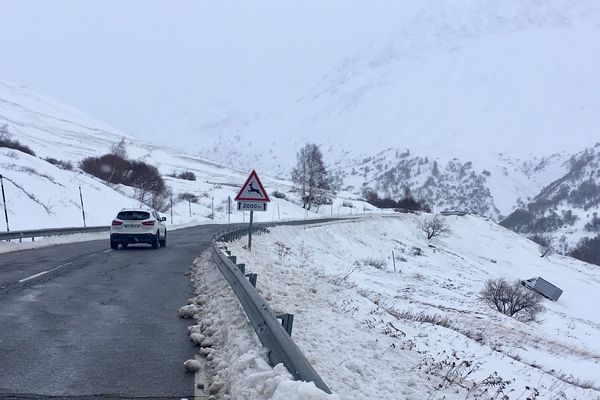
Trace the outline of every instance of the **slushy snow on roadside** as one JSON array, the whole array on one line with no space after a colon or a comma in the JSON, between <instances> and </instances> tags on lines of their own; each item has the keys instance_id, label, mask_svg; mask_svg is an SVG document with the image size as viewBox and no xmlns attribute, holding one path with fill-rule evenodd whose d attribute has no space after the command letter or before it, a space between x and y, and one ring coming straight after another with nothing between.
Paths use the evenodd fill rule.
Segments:
<instances>
[{"instance_id":1,"label":"slushy snow on roadside","mask_svg":"<svg viewBox=\"0 0 600 400\"><path fill-rule=\"evenodd\" d=\"M295 381L285 367L280 364L273 368L268 364L266 351L262 348L235 295L212 260L210 252L206 252L195 261L192 275L196 294L195 303L200 307L197 315L198 325L190 326L190 333L196 343L200 345L200 352L205 358L210 381L206 386L218 385L223 387L220 391L231 400L339 400L339 396L326 394L311 383Z\"/></svg>"}]
</instances>

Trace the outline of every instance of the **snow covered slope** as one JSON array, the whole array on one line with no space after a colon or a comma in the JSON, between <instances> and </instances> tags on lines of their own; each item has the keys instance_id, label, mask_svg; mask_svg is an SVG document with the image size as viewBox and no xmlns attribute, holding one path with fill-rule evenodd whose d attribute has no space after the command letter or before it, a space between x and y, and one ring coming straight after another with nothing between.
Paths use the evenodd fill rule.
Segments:
<instances>
[{"instance_id":1,"label":"snow covered slope","mask_svg":"<svg viewBox=\"0 0 600 400\"><path fill-rule=\"evenodd\" d=\"M33 149L37 157L6 148L0 148L0 174L4 175L10 228L14 230L83 225L78 186L82 189L88 225L108 225L118 209L141 205L134 199L134 189L118 185L110 187L77 169L73 171L60 169L43 159L50 157L77 165L84 157L104 155L124 137L126 144L128 157L144 161L157 167L163 175L167 185L173 192L173 223L228 221L234 222L247 220L247 215L236 210L233 202L231 216L227 215L228 197L233 199L250 171L231 168L226 165L229 160L217 163L168 147L155 145L126 134L60 103L22 87L0 81L0 127L5 126L10 136ZM257 170L269 192L277 190L287 195L286 199L274 198L267 213L256 213L256 221L262 221L348 214L374 209L363 202L349 199L347 194L341 193L331 206L308 212L302 208L294 194L290 192L291 184L288 180L269 177L269 171ZM196 175L197 181L178 179L166 175L188 171ZM195 195L199 200L193 204L180 200L179 195L185 193ZM344 205L353 204L354 209ZM4 230L4 220L0 226ZM170 210L165 214L170 217Z\"/></svg>"},{"instance_id":2,"label":"snow covered slope","mask_svg":"<svg viewBox=\"0 0 600 400\"><path fill-rule=\"evenodd\" d=\"M294 313L294 338L322 377L342 399L394 399L401 398L430 399L500 398L515 399L599 399L600 395L600 318L596 308L600 290L600 267L562 256L540 257L536 244L483 218L472 216L444 217L451 230L450 235L428 241L416 224L427 215L402 215L394 217L377 217L305 227L277 227L253 240L252 254L244 249L245 239L227 246L249 270L258 274L259 289L275 311ZM545 311L538 322L521 322L492 310L479 299L478 295L487 279L502 277L512 280L528 279L539 275L565 290L558 302L544 301ZM392 250L396 256L395 265L391 258Z\"/></svg>"}]
</instances>

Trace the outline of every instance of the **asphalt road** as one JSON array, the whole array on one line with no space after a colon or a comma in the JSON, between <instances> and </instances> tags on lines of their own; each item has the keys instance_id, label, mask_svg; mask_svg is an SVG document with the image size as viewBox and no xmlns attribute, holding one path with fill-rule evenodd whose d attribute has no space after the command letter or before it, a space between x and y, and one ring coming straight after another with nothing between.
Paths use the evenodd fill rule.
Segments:
<instances>
[{"instance_id":1,"label":"asphalt road","mask_svg":"<svg viewBox=\"0 0 600 400\"><path fill-rule=\"evenodd\" d=\"M108 240L78 243L4 254L0 254L0 399L44 398L48 397L104 399L117 398L194 398L193 375L184 371L181 363L198 353L187 338L188 320L181 320L176 313L191 295L191 282L186 275L194 258L209 246L213 234L224 228L216 225L206 225L169 232L167 247L155 250L142 245L124 250L110 251Z\"/></svg>"},{"instance_id":2,"label":"asphalt road","mask_svg":"<svg viewBox=\"0 0 600 400\"><path fill-rule=\"evenodd\" d=\"M194 375L184 371L182 363L196 354L197 350L187 338L187 326L192 322L178 318L177 311L191 295L192 289L188 273L193 260L210 245L213 234L225 228L218 225L206 225L169 232L167 247L153 250L148 246L142 245L111 251L108 240L83 242L4 254L0 254L0 399L74 399L187 398L194 399ZM283 226L330 222L334 218L313 221L295 221L279 223Z\"/></svg>"}]
</instances>

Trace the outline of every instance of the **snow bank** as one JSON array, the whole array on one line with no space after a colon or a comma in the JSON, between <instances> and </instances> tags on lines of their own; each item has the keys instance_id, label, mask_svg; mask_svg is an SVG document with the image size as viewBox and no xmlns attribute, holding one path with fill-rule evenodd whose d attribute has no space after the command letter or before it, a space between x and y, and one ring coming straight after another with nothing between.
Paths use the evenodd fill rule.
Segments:
<instances>
[{"instance_id":1,"label":"snow bank","mask_svg":"<svg viewBox=\"0 0 600 400\"><path fill-rule=\"evenodd\" d=\"M16 251L27 250L38 248L71 243L98 240L106 240L107 245L107 249L109 248L108 243L108 232L100 232L96 233L87 233L67 235L43 237L36 237L34 242L29 239L24 239L20 244L18 240L4 241L0 241L0 254Z\"/></svg>"},{"instance_id":2,"label":"snow bank","mask_svg":"<svg viewBox=\"0 0 600 400\"><path fill-rule=\"evenodd\" d=\"M208 251L195 261L192 275L195 287L198 325L190 327L190 333L204 336L198 340L201 347L200 353L205 357L211 382L208 386L216 383L224 385L220 392L232 400L244 400L248 399L261 400L315 400L338 399L337 395L328 395L317 388L311 383L294 381L291 375L283 365L279 364L273 368L268 365L266 351L259 342L241 307L237 298L212 260Z\"/></svg>"}]
</instances>

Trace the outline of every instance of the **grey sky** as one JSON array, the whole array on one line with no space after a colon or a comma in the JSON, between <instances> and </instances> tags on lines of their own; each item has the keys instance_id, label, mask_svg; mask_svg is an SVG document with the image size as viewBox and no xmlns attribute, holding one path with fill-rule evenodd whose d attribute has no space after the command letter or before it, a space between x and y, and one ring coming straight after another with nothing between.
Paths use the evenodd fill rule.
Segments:
<instances>
[{"instance_id":1,"label":"grey sky","mask_svg":"<svg viewBox=\"0 0 600 400\"><path fill-rule=\"evenodd\" d=\"M304 93L306 82L317 82L323 74L354 47L361 36L356 23L361 20L361 5L350 10L342 1L305 3L252 1L234 2L212 1L63 1L0 0L0 78L23 85L52 97L137 136L145 136L165 142L174 141L185 142L190 134L199 135L199 126L232 110L242 110L249 114L266 111ZM326 24L320 24L323 15L336 16ZM290 38L302 38L291 43Z\"/></svg>"},{"instance_id":2,"label":"grey sky","mask_svg":"<svg viewBox=\"0 0 600 400\"><path fill-rule=\"evenodd\" d=\"M481 149L546 153L563 150L575 151L591 143L598 120L599 78L598 4L597 0L530 2L526 0L405 0L253 1L127 0L0 0L0 78L28 87L63 102L131 134L192 151L211 150L207 135L238 133L265 148L254 148L255 153L293 154L293 147L306 140L319 140L334 147L350 145L361 151L374 152L386 147L452 146L477 152Z\"/></svg>"}]
</instances>

